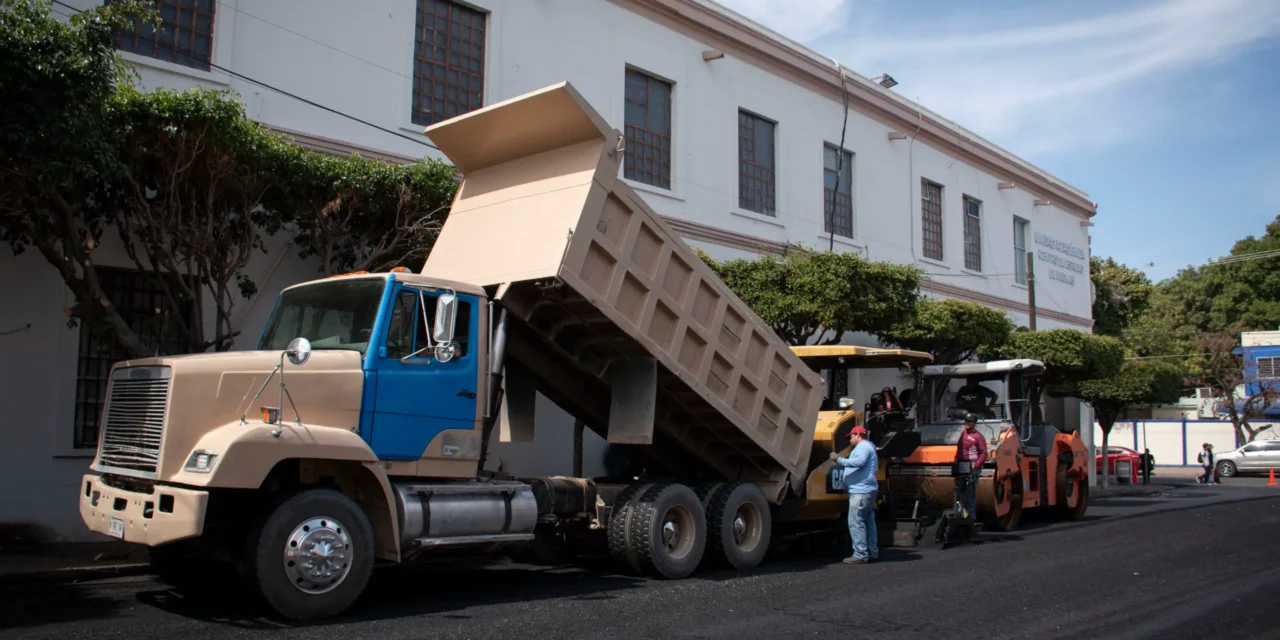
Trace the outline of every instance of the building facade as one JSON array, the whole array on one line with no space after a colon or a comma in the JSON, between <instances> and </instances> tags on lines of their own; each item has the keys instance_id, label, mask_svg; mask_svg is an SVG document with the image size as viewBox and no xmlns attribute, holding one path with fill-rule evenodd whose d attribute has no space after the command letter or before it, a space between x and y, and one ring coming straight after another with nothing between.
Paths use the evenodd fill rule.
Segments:
<instances>
[{"instance_id":1,"label":"building facade","mask_svg":"<svg viewBox=\"0 0 1280 640\"><path fill-rule=\"evenodd\" d=\"M252 118L318 151L343 155L354 152L398 163L435 155L420 131L433 122L567 79L628 139L622 175L691 244L720 259L782 252L790 245L858 252L870 259L919 265L928 275L921 287L930 295L968 300L1005 310L1018 325L1028 324L1027 254L1033 257L1038 328L1091 329L1088 226L1097 208L1084 193L882 86L707 0L380 0L364 3L335 0L158 0L164 28L119 38L121 54L139 69L143 88L216 87L236 90ZM9 446L0 455L0 478L40 489L0 498L0 521L72 539L83 538L74 491L96 443L97 408L112 357L109 347L86 332L67 328L65 310L73 298L54 270L37 255L0 253L0 292L17 303L0 307L0 341ZM316 265L297 258L286 238L276 237L248 268L262 294L235 307L239 349L255 344L276 290L317 275ZM565 472L570 459L568 418L540 397L538 442L497 446L493 459L523 474ZM121 249L108 241L94 252L118 291L131 291L131 314L144 315L154 306ZM1060 419L1092 425L1092 417L1072 402L1054 409ZM873 388L900 382L854 379L852 394ZM598 438L587 443L588 459L604 447ZM66 0L66 4L86 9L99 0Z\"/></svg>"}]
</instances>

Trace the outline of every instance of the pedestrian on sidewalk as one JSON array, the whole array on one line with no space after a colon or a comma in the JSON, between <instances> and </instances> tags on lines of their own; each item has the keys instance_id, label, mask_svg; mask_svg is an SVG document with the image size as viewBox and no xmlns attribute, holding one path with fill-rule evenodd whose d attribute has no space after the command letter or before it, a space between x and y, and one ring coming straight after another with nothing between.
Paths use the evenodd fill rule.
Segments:
<instances>
[{"instance_id":1,"label":"pedestrian on sidewalk","mask_svg":"<svg viewBox=\"0 0 1280 640\"><path fill-rule=\"evenodd\" d=\"M1213 458L1212 447L1208 442L1202 443L1202 449L1198 456L1198 461L1202 467L1203 473L1197 477L1197 484L1209 484L1215 481L1214 475L1215 467Z\"/></svg>"},{"instance_id":2,"label":"pedestrian on sidewalk","mask_svg":"<svg viewBox=\"0 0 1280 640\"><path fill-rule=\"evenodd\" d=\"M842 468L842 479L848 495L849 503L848 524L852 541L852 555L842 562L849 564L865 564L878 560L878 533L875 518L875 507L878 490L877 471L877 454L874 446L866 438L868 433L863 425L852 428L851 437L853 447L849 457L843 458L833 451L829 458Z\"/></svg>"}]
</instances>

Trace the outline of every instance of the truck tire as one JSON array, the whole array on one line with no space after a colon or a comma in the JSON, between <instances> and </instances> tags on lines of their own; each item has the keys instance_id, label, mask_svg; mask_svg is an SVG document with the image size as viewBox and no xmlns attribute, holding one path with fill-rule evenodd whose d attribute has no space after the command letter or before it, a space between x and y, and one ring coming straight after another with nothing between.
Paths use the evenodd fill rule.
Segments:
<instances>
[{"instance_id":1,"label":"truck tire","mask_svg":"<svg viewBox=\"0 0 1280 640\"><path fill-rule=\"evenodd\" d=\"M634 562L628 542L629 519L633 505L636 499L655 485L652 484L634 484L623 489L614 500L611 511L607 532L609 555L616 562L630 566L635 573L641 573L641 567Z\"/></svg>"},{"instance_id":2,"label":"truck tire","mask_svg":"<svg viewBox=\"0 0 1280 640\"><path fill-rule=\"evenodd\" d=\"M728 483L722 482L716 482L704 482L693 488L700 502L703 504L704 510L709 516L711 504L716 492Z\"/></svg>"},{"instance_id":3,"label":"truck tire","mask_svg":"<svg viewBox=\"0 0 1280 640\"><path fill-rule=\"evenodd\" d=\"M772 514L763 492L754 483L731 483L724 486L712 494L710 504L706 511L708 546L706 557L715 564L741 570L755 567L763 561L769 549L772 531Z\"/></svg>"},{"instance_id":4,"label":"truck tire","mask_svg":"<svg viewBox=\"0 0 1280 640\"><path fill-rule=\"evenodd\" d=\"M280 615L297 622L340 614L358 599L368 582L374 562L374 536L372 526L360 505L339 491L328 488L306 488L284 496L265 512L252 531L247 550L248 574L259 596Z\"/></svg>"},{"instance_id":5,"label":"truck tire","mask_svg":"<svg viewBox=\"0 0 1280 640\"><path fill-rule=\"evenodd\" d=\"M652 486L634 499L629 509L626 531L628 554L634 566L638 566L642 573L669 579L680 579L692 574L700 564L705 552L707 533L704 508L695 492L687 486L681 484L666 483Z\"/></svg>"}]
</instances>

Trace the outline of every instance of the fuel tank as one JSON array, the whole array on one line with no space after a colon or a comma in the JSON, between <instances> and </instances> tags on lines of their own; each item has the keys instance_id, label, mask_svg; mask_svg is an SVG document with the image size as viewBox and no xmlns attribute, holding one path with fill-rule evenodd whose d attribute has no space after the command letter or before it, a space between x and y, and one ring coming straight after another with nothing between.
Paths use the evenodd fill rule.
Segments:
<instances>
[{"instance_id":1,"label":"fuel tank","mask_svg":"<svg viewBox=\"0 0 1280 640\"><path fill-rule=\"evenodd\" d=\"M538 509L532 486L518 482L476 482L439 483L438 484L396 483L392 484L400 516L401 548L461 544L476 542L512 542L532 539L538 516Z\"/></svg>"}]
</instances>

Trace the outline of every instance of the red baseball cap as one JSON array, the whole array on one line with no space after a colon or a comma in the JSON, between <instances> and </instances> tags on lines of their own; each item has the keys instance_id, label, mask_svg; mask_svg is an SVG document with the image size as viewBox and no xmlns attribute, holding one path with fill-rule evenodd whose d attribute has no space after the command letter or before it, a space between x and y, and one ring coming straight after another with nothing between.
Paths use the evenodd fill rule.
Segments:
<instances>
[{"instance_id":1,"label":"red baseball cap","mask_svg":"<svg viewBox=\"0 0 1280 640\"><path fill-rule=\"evenodd\" d=\"M860 425L854 427L851 432L851 434L866 435L867 433L866 429Z\"/></svg>"}]
</instances>

